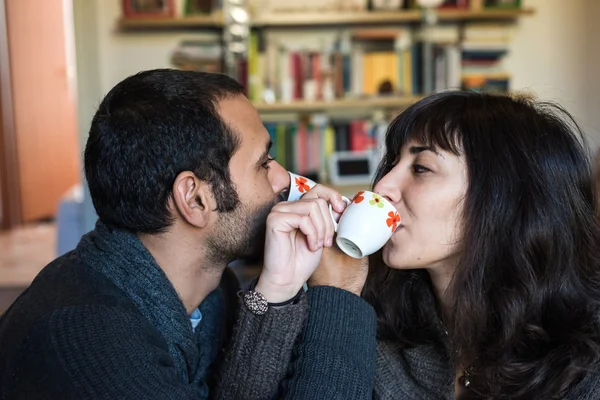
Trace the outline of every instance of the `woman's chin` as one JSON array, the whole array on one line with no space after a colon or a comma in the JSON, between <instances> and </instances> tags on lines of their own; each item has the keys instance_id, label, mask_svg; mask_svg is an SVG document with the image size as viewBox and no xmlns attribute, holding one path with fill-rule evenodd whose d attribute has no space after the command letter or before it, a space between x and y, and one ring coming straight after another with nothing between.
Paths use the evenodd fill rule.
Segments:
<instances>
[{"instance_id":1,"label":"woman's chin","mask_svg":"<svg viewBox=\"0 0 600 400\"><path fill-rule=\"evenodd\" d=\"M394 245L390 239L384 246L382 252L382 258L387 267L394 268L393 263Z\"/></svg>"},{"instance_id":2,"label":"woman's chin","mask_svg":"<svg viewBox=\"0 0 600 400\"><path fill-rule=\"evenodd\" d=\"M382 258L386 266L393 269L406 269L411 268L406 265L406 260L401 257L403 253L399 253L399 249L397 249L394 243L390 240L382 249Z\"/></svg>"}]
</instances>

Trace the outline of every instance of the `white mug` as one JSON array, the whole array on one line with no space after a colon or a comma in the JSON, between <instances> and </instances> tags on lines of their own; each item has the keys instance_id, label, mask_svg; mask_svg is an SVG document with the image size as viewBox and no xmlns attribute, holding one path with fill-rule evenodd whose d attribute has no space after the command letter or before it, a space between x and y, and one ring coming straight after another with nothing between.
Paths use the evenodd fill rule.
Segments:
<instances>
[{"instance_id":1,"label":"white mug","mask_svg":"<svg viewBox=\"0 0 600 400\"><path fill-rule=\"evenodd\" d=\"M341 216L336 230L337 234L336 243L343 252L352 257L358 259L373 254L384 246L397 228L400 222L400 217L398 212L390 202L378 194L368 191L360 191L354 197Z\"/></svg>"},{"instance_id":2,"label":"white mug","mask_svg":"<svg viewBox=\"0 0 600 400\"><path fill-rule=\"evenodd\" d=\"M287 201L295 201L299 200L302 196L316 185L315 182L307 178L293 173L288 171L290 178L290 186Z\"/></svg>"}]
</instances>

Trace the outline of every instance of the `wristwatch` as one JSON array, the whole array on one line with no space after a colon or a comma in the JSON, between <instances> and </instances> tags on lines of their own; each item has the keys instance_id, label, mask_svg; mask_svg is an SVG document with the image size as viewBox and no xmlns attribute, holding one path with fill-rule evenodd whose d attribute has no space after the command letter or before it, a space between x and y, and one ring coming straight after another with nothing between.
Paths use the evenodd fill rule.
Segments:
<instances>
[{"instance_id":1,"label":"wristwatch","mask_svg":"<svg viewBox=\"0 0 600 400\"><path fill-rule=\"evenodd\" d=\"M268 310L269 304L265 296L260 293L253 290L249 290L244 293L243 297L243 301L246 308L254 314L259 315L264 315Z\"/></svg>"},{"instance_id":2,"label":"wristwatch","mask_svg":"<svg viewBox=\"0 0 600 400\"><path fill-rule=\"evenodd\" d=\"M251 282L251 283L247 291L243 292L242 300L246 308L255 315L264 315L269 309L271 307L275 308L297 303L305 291L303 286L296 295L290 299L286 301L278 303L269 303L264 295L254 290L258 281L258 277Z\"/></svg>"}]
</instances>

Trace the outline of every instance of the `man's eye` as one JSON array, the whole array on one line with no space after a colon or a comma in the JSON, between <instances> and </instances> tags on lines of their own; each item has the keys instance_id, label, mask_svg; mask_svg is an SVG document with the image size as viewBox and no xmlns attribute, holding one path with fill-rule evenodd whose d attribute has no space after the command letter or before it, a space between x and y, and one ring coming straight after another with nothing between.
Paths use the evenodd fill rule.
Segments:
<instances>
[{"instance_id":1,"label":"man's eye","mask_svg":"<svg viewBox=\"0 0 600 400\"><path fill-rule=\"evenodd\" d=\"M274 161L274 158L270 157L268 157L266 161L261 165L262 168L269 169L269 166L270 162Z\"/></svg>"}]
</instances>

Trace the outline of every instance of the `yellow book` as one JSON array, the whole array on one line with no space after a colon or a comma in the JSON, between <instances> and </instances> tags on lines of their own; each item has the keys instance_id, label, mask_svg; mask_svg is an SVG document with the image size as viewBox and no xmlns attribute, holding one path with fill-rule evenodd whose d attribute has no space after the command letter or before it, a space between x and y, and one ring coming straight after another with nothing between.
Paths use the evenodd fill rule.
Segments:
<instances>
[{"instance_id":1,"label":"yellow book","mask_svg":"<svg viewBox=\"0 0 600 400\"><path fill-rule=\"evenodd\" d=\"M376 93L373 64L374 64L373 59L374 58L373 53L364 53L362 63L363 86L362 95L371 95Z\"/></svg>"},{"instance_id":2,"label":"yellow book","mask_svg":"<svg viewBox=\"0 0 600 400\"><path fill-rule=\"evenodd\" d=\"M258 40L258 36L256 32L252 32L249 39L248 54L248 96L251 101L258 101L260 98L259 88L258 87L260 79L259 72L259 65Z\"/></svg>"},{"instance_id":3,"label":"yellow book","mask_svg":"<svg viewBox=\"0 0 600 400\"><path fill-rule=\"evenodd\" d=\"M397 77L398 63L397 54L394 52L386 52L380 54L377 59L382 71L381 72L380 80L377 85L384 81L389 81L392 86L392 91L395 92L398 90L398 75Z\"/></svg>"},{"instance_id":4,"label":"yellow book","mask_svg":"<svg viewBox=\"0 0 600 400\"><path fill-rule=\"evenodd\" d=\"M319 178L325 181L329 180L329 161L330 157L335 151L335 129L330 125L326 125L322 132L321 169Z\"/></svg>"},{"instance_id":5,"label":"yellow book","mask_svg":"<svg viewBox=\"0 0 600 400\"><path fill-rule=\"evenodd\" d=\"M368 95L375 95L379 93L379 88L384 82L389 81L392 86L392 90L395 91L398 89L398 59L396 53L392 52L373 52L364 54L363 70L364 68L363 89L363 94Z\"/></svg>"}]
</instances>

